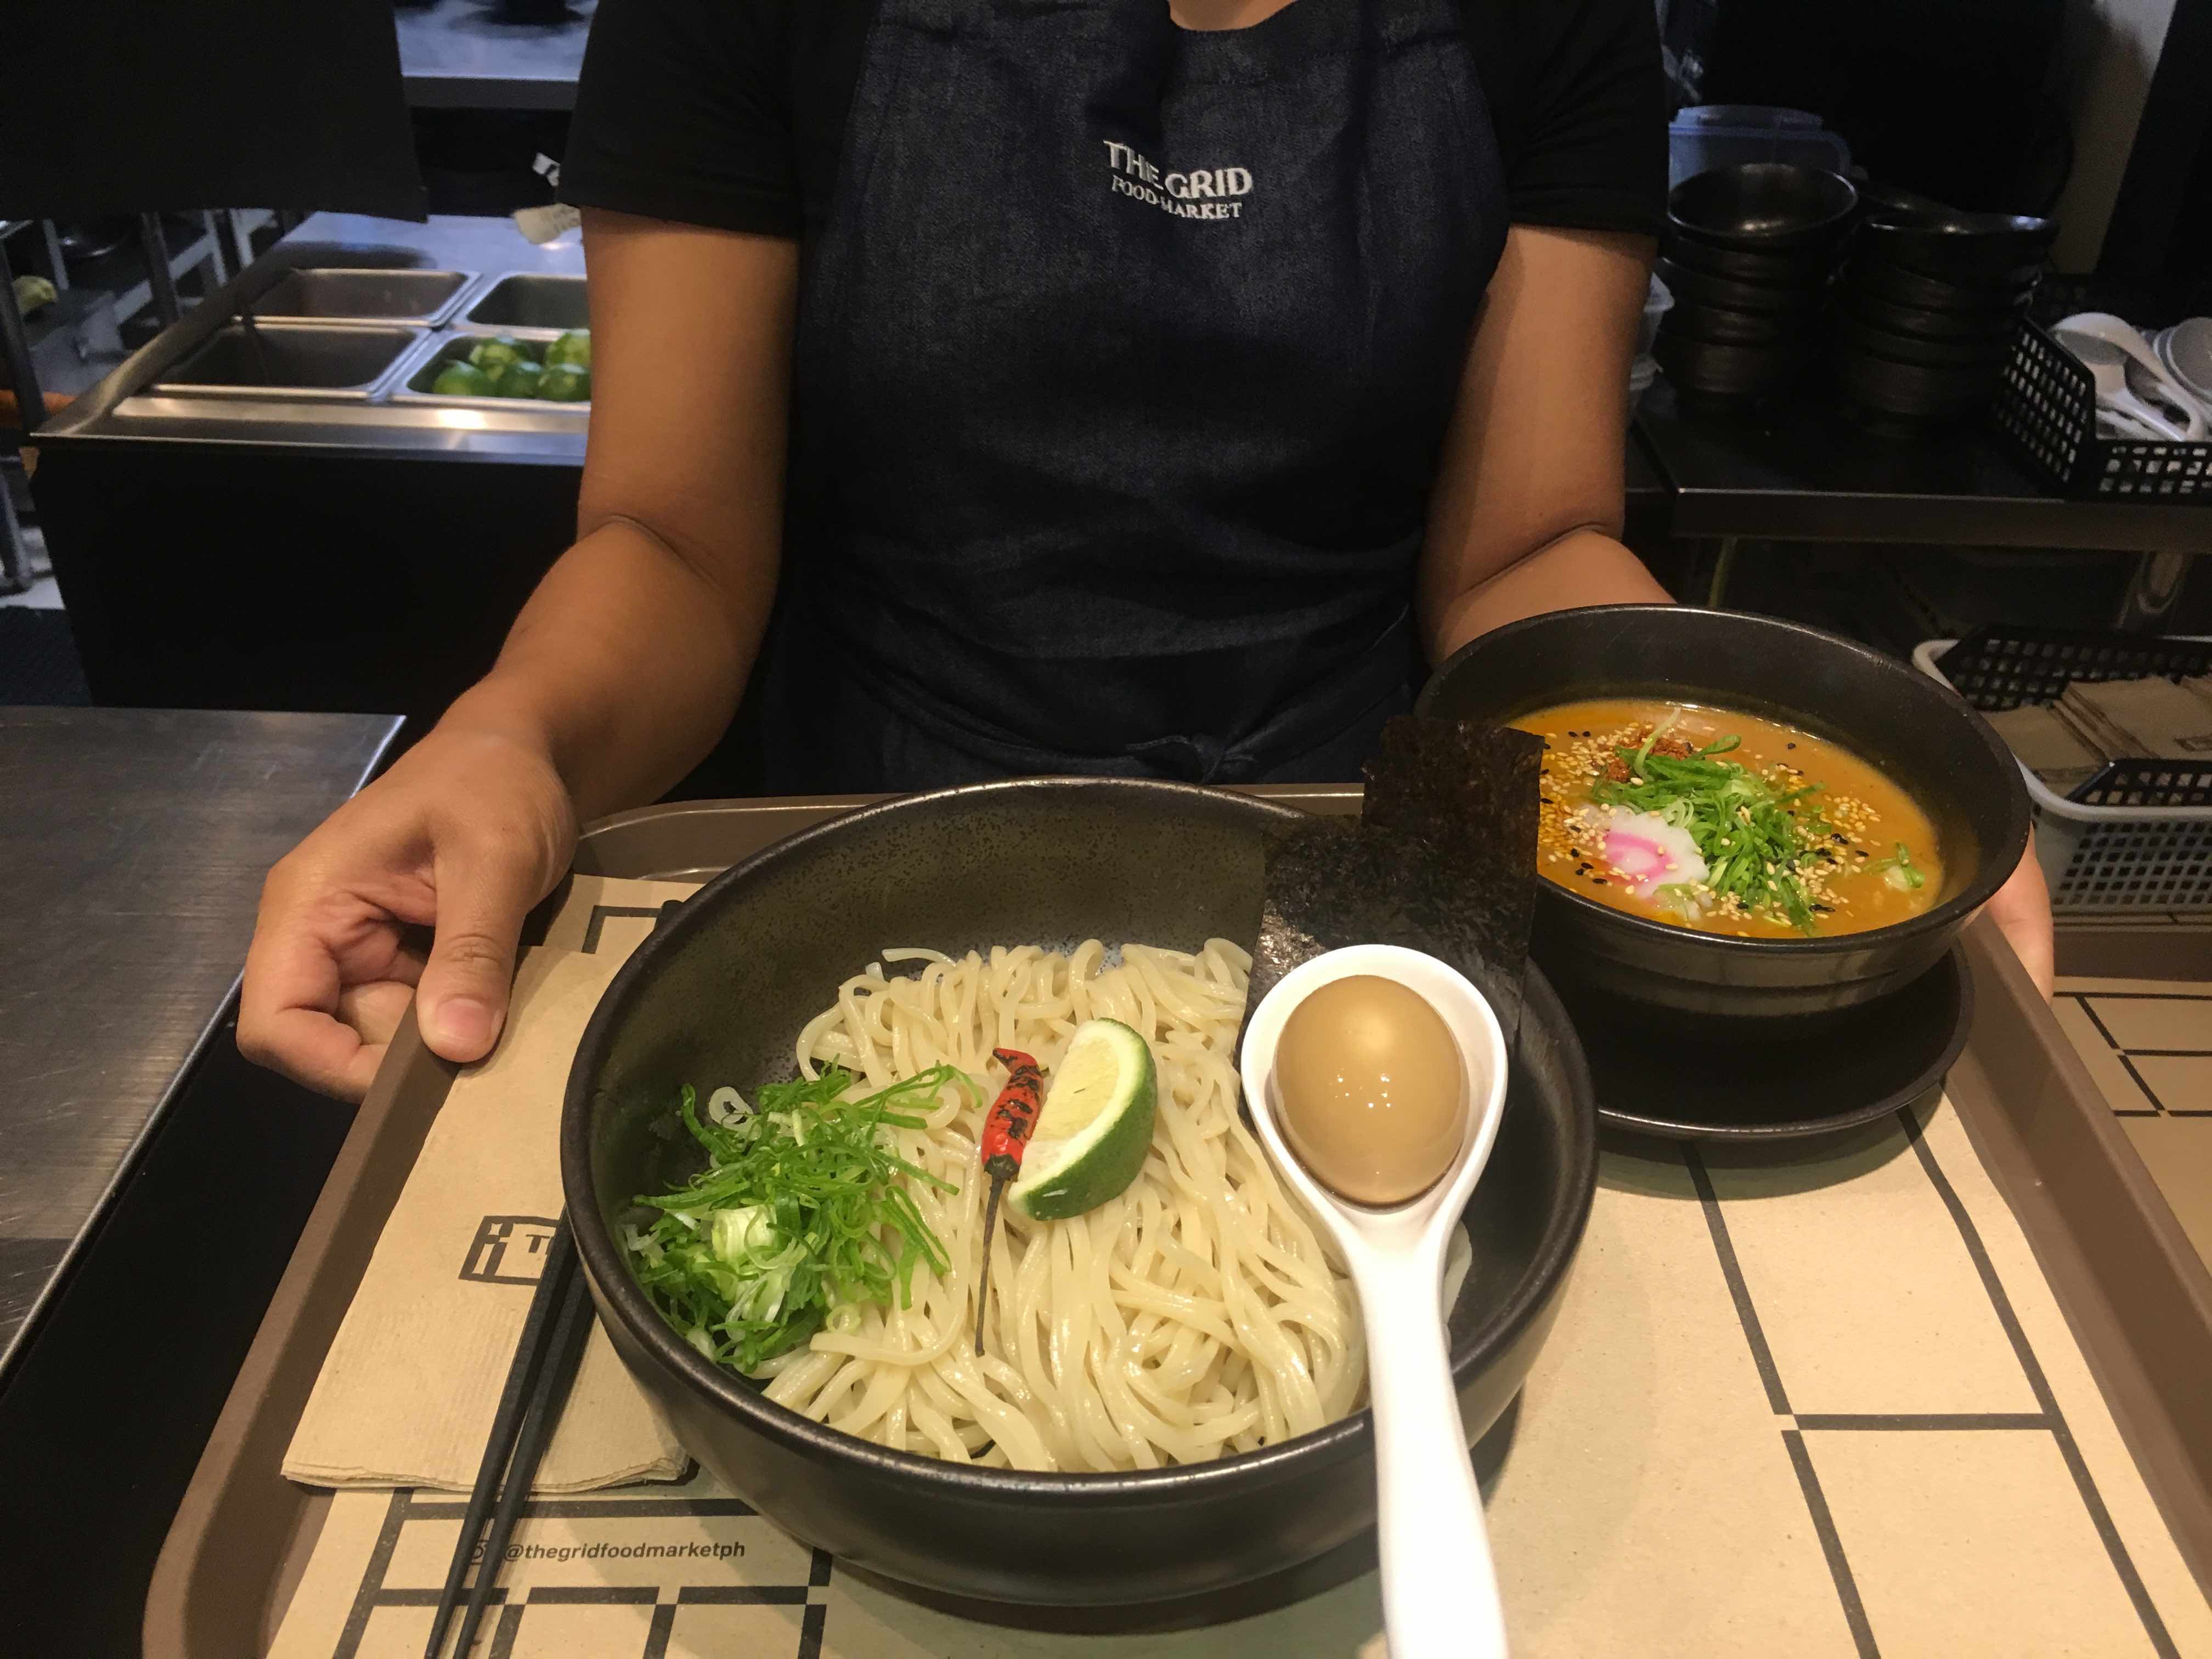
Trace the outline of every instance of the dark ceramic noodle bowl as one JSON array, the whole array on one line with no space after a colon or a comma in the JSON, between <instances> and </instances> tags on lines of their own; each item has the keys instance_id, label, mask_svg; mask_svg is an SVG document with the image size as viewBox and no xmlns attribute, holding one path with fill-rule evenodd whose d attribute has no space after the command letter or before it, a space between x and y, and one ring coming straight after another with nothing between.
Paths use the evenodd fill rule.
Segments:
<instances>
[{"instance_id":1,"label":"dark ceramic noodle bowl","mask_svg":"<svg viewBox=\"0 0 2212 1659\"><path fill-rule=\"evenodd\" d=\"M1818 320L1818 312L1777 313L1753 312L1678 301L1662 320L1661 334L1685 337L1713 343L1762 346L1787 345L1810 338Z\"/></svg>"},{"instance_id":2,"label":"dark ceramic noodle bowl","mask_svg":"<svg viewBox=\"0 0 2212 1659\"><path fill-rule=\"evenodd\" d=\"M868 807L782 842L711 882L629 959L601 1002L578 1051L567 1090L560 1150L567 1209L599 1315L620 1357L694 1456L770 1518L850 1564L941 1593L990 1602L1101 1607L1178 1603L1295 1569L1354 1539L1374 1522L1371 1419L1365 1411L1292 1441L1211 1463L1123 1474L1044 1474L964 1467L880 1447L805 1419L696 1352L654 1311L631 1275L620 1240L633 1195L686 1179L699 1160L673 1111L678 1085L752 1087L790 1075L799 1030L885 946L926 945L956 954L994 943L1063 945L1090 937L1195 950L1210 935L1250 942L1259 929L1265 840L1304 819L1288 807L1181 785L1116 780L1038 780L974 787ZM1580 1048L1550 988L1533 971L1506 1113L1491 1161L1468 1212L1475 1264L1450 1314L1452 1364L1470 1437L1486 1430L1516 1395L1551 1323L1595 1183L1595 1110Z\"/></svg>"},{"instance_id":3,"label":"dark ceramic noodle bowl","mask_svg":"<svg viewBox=\"0 0 2212 1659\"><path fill-rule=\"evenodd\" d=\"M1660 259L1656 270L1679 306L1688 304L1767 314L1805 315L1817 311L1824 293L1819 283L1793 286L1735 279L1684 265L1670 257Z\"/></svg>"},{"instance_id":4,"label":"dark ceramic noodle bowl","mask_svg":"<svg viewBox=\"0 0 2212 1659\"><path fill-rule=\"evenodd\" d=\"M1961 927L2009 876L2026 849L2030 811L2017 766L1999 738L1960 697L1903 664L1856 643L1800 625L1744 614L1659 605L1599 607L1542 615L1480 637L1446 661L1421 695L1419 713L1498 724L1562 703L1592 698L1655 697L1763 714L1842 744L1895 779L1931 818L1945 874L1936 904L1910 921L1865 932L1786 939L1743 939L1704 933L1614 909L1542 878L1537 915L1537 955L1549 974L1668 1014L1771 1018L1818 1014L1868 1003L1905 988L1941 963Z\"/></svg>"},{"instance_id":5,"label":"dark ceramic noodle bowl","mask_svg":"<svg viewBox=\"0 0 2212 1659\"><path fill-rule=\"evenodd\" d=\"M1797 378L1811 358L1814 343L1809 337L1751 345L1706 341L1688 333L1662 330L1652 349L1655 358L1679 392L1692 398L1751 400L1776 392Z\"/></svg>"},{"instance_id":6,"label":"dark ceramic noodle bowl","mask_svg":"<svg viewBox=\"0 0 2212 1659\"><path fill-rule=\"evenodd\" d=\"M1859 227L1856 242L1862 256L1949 283L1995 284L2033 280L2056 235L2055 221L1994 215L1955 215L1905 223L1869 222Z\"/></svg>"},{"instance_id":7,"label":"dark ceramic noodle bowl","mask_svg":"<svg viewBox=\"0 0 2212 1659\"><path fill-rule=\"evenodd\" d=\"M1857 205L1857 193L1848 179L1826 170L1786 163L1755 161L1720 167L1686 179L1668 193L1669 229L1683 239L1719 248L1763 253L1831 246L1842 237Z\"/></svg>"},{"instance_id":8,"label":"dark ceramic noodle bowl","mask_svg":"<svg viewBox=\"0 0 2212 1659\"><path fill-rule=\"evenodd\" d=\"M1837 319L1837 340L1844 349L1896 362L1937 368L1988 368L1993 385L1996 371L2011 355L2012 330L1978 337L1932 337L1896 331L1881 324L1866 321L1847 313Z\"/></svg>"},{"instance_id":9,"label":"dark ceramic noodle bowl","mask_svg":"<svg viewBox=\"0 0 2212 1659\"><path fill-rule=\"evenodd\" d=\"M1838 353L1833 364L1837 383L1850 399L1864 408L1910 421L1941 422L1960 419L1979 409L1994 395L2001 377L2002 362L1961 366L1906 362L1863 350L1845 350Z\"/></svg>"},{"instance_id":10,"label":"dark ceramic noodle bowl","mask_svg":"<svg viewBox=\"0 0 2212 1659\"><path fill-rule=\"evenodd\" d=\"M2002 311L2015 314L2026 310L2032 299L2036 277L2002 276L1996 279L1955 282L1922 274L1871 254L1854 256L1844 270L1845 287L1905 305L1948 311L1985 314Z\"/></svg>"},{"instance_id":11,"label":"dark ceramic noodle bowl","mask_svg":"<svg viewBox=\"0 0 2212 1659\"><path fill-rule=\"evenodd\" d=\"M1969 340L2000 337L2008 342L2017 331L2020 320L2019 310L2009 303L1980 309L1942 309L1899 303L1871 292L1854 288L1846 289L1839 310L1843 317L1894 333L1938 340Z\"/></svg>"},{"instance_id":12,"label":"dark ceramic noodle bowl","mask_svg":"<svg viewBox=\"0 0 2212 1659\"><path fill-rule=\"evenodd\" d=\"M1878 179L1862 179L1855 181L1865 219L1895 223L1907 223L1939 219L1954 215L1955 210L1934 199Z\"/></svg>"},{"instance_id":13,"label":"dark ceramic noodle bowl","mask_svg":"<svg viewBox=\"0 0 2212 1659\"><path fill-rule=\"evenodd\" d=\"M1671 229L1662 240L1662 253L1671 263L1697 273L1730 281L1794 290L1818 289L1827 276L1834 248L1825 240L1803 247L1769 251L1719 246Z\"/></svg>"}]
</instances>

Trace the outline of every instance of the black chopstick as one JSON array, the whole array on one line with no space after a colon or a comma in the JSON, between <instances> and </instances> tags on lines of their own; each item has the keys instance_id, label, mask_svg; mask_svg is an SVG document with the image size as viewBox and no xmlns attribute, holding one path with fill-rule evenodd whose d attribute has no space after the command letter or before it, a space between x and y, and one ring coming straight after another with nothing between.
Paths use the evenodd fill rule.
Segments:
<instances>
[{"instance_id":1,"label":"black chopstick","mask_svg":"<svg viewBox=\"0 0 2212 1659\"><path fill-rule=\"evenodd\" d=\"M472 1559L479 1564L454 1651L457 1659L466 1659L508 1541L574 1378L593 1321L587 1285L579 1268L565 1211L556 1221L545 1261L502 1392L432 1624L424 1659L441 1659L442 1645ZM500 1500L480 1555L474 1547L496 1492ZM657 929L673 918L684 900L665 901L653 925Z\"/></svg>"},{"instance_id":2,"label":"black chopstick","mask_svg":"<svg viewBox=\"0 0 2212 1659\"><path fill-rule=\"evenodd\" d=\"M590 1328L588 1292L577 1268L574 1244L564 1216L555 1224L545 1261L501 1396L431 1627L425 1659L438 1659L472 1559L480 1563L457 1654L465 1655L498 1568L514 1520L529 1488L551 1429L537 1430L540 1414L556 1419ZM503 1480L513 1502L502 1502L481 1557L474 1547Z\"/></svg>"},{"instance_id":3,"label":"black chopstick","mask_svg":"<svg viewBox=\"0 0 2212 1659\"><path fill-rule=\"evenodd\" d=\"M479 1567L465 1609L455 1652L458 1659L468 1654L498 1574L514 1526L528 1497L537 1468L553 1435L592 1326L594 1316L586 1281L576 1273L567 1288L544 1364L537 1376L519 1440L485 1540Z\"/></svg>"}]
</instances>

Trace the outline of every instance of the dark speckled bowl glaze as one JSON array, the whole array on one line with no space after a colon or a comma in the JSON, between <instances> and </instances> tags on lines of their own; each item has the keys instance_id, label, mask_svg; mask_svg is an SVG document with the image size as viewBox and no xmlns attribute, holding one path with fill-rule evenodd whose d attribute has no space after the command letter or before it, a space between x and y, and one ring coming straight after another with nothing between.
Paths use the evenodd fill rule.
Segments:
<instances>
[{"instance_id":1,"label":"dark speckled bowl glaze","mask_svg":"<svg viewBox=\"0 0 2212 1659\"><path fill-rule=\"evenodd\" d=\"M1366 1412L1279 1445L1202 1465L1116 1475L1054 1475L969 1468L880 1448L808 1421L696 1353L654 1312L629 1273L617 1239L632 1195L685 1178L697 1162L672 1109L679 1085L750 1086L793 1074L795 1036L844 981L887 946L926 945L955 953L994 943L1060 944L1091 936L1194 950L1210 935L1249 942L1258 931L1265 837L1300 817L1277 805L1179 785L1115 780L1037 780L974 787L872 806L793 836L717 878L632 957L602 1000L579 1048L567 1090L560 1151L568 1213L602 1321L623 1361L696 1457L772 1519L852 1565L954 1596L1036 1606L1124 1607L1200 1598L1313 1561L1373 1525L1372 1427ZM1552 1322L1595 1188L1596 1115L1581 1049L1550 988L1534 974L1506 1115L1489 1166L1467 1212L1475 1263L1450 1314L1452 1360L1470 1439L1486 1430L1516 1395Z\"/></svg>"},{"instance_id":2,"label":"dark speckled bowl glaze","mask_svg":"<svg viewBox=\"0 0 2212 1659\"><path fill-rule=\"evenodd\" d=\"M1440 666L1418 702L1420 714L1500 724L1557 704L1589 698L1654 696L1746 710L1783 720L1843 744L1896 780L1932 818L1946 876L1938 902L1916 918L1877 930L1799 939L1752 939L1715 935L1629 914L1541 881L1534 937L1535 956L1556 981L1585 985L1668 1014L1789 1018L1857 1006L1904 988L1941 963L1963 927L2017 866L2027 842L2030 809L2018 767L1999 738L1960 696L1906 665L1858 643L1797 624L1740 613L1663 605L1593 607L1536 617L1477 638Z\"/></svg>"}]
</instances>

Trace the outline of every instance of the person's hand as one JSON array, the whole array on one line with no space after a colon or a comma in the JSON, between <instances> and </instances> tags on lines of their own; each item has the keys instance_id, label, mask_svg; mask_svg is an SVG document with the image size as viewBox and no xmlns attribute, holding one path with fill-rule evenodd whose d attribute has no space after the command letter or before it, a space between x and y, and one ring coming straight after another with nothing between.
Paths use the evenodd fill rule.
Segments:
<instances>
[{"instance_id":1,"label":"person's hand","mask_svg":"<svg viewBox=\"0 0 2212 1659\"><path fill-rule=\"evenodd\" d=\"M2047 999L2052 994L2055 981L2055 945L2052 917L2048 890L2032 837L2020 866L1990 902L1986 910L2002 931L2039 991Z\"/></svg>"},{"instance_id":2,"label":"person's hand","mask_svg":"<svg viewBox=\"0 0 2212 1659\"><path fill-rule=\"evenodd\" d=\"M237 1040L246 1056L323 1092L356 1101L364 1094L411 996L418 1002L422 1033L432 1050L454 1062L479 1060L491 1050L503 1025L522 921L568 867L578 828L564 781L542 750L501 732L440 728L331 817L273 868L265 882L243 987Z\"/></svg>"}]
</instances>

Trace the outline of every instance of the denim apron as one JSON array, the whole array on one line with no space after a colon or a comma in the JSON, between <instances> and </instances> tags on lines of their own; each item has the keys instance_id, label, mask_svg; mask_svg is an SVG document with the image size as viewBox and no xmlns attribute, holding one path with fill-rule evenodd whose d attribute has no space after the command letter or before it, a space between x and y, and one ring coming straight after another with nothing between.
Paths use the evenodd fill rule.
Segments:
<instances>
[{"instance_id":1,"label":"denim apron","mask_svg":"<svg viewBox=\"0 0 2212 1659\"><path fill-rule=\"evenodd\" d=\"M831 218L803 255L783 594L762 694L770 787L783 791L923 788L1023 773L1103 773L1215 783L1353 780L1382 721L1406 708L1424 668L1410 610L1429 493L1476 313L1507 230L1496 140L1455 0L1297 0L1254 27L1200 33L1175 25L1164 0L882 0L854 100Z\"/></svg>"}]
</instances>

